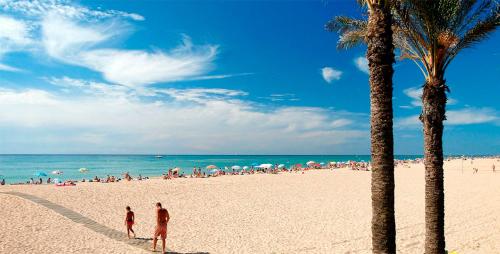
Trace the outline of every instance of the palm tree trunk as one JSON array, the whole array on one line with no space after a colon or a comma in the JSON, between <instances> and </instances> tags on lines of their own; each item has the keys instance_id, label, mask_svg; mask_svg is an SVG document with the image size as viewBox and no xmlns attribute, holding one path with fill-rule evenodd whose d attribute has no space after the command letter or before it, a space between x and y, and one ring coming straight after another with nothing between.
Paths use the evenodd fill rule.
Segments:
<instances>
[{"instance_id":1,"label":"palm tree trunk","mask_svg":"<svg viewBox=\"0 0 500 254\"><path fill-rule=\"evenodd\" d=\"M443 156L442 139L445 116L446 95L447 87L444 80L437 79L426 82L423 88L423 93L422 100L423 104L422 111L420 118L423 123L424 133L424 151L425 173L425 254L445 254L444 219L444 191L443 168Z\"/></svg>"},{"instance_id":2,"label":"palm tree trunk","mask_svg":"<svg viewBox=\"0 0 500 254\"><path fill-rule=\"evenodd\" d=\"M370 73L371 126L372 190L372 243L373 253L396 253L395 237L396 239L394 207L394 166L393 143L393 120L392 97L392 82L394 57L391 25L392 17L389 6L384 6L388 1L381 1L381 5L373 4L370 9L368 25L367 40L368 47L367 52L367 58L369 63Z\"/></svg>"}]
</instances>

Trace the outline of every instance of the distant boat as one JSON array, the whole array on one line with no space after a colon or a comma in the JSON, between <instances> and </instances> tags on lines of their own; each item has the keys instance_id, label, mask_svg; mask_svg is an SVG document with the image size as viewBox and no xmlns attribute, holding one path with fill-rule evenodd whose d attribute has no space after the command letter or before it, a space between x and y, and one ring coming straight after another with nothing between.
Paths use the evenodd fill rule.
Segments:
<instances>
[{"instance_id":1,"label":"distant boat","mask_svg":"<svg viewBox=\"0 0 500 254\"><path fill-rule=\"evenodd\" d=\"M156 155L155 158L162 158L164 156L158 155Z\"/></svg>"}]
</instances>

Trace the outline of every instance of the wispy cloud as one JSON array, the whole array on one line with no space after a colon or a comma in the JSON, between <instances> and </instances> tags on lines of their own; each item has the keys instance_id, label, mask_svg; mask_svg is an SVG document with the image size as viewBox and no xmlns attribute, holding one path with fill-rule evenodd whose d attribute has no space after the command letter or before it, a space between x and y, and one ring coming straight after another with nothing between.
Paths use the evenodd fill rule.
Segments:
<instances>
[{"instance_id":1,"label":"wispy cloud","mask_svg":"<svg viewBox=\"0 0 500 254\"><path fill-rule=\"evenodd\" d=\"M139 14L113 10L100 10L90 9L84 6L75 4L73 1L65 0L36 1L30 0L0 0L0 8L5 11L24 14L25 15L38 17L50 12L65 16L71 18L83 20L100 19L106 18L121 17L129 18L133 20L140 21L144 20L145 18Z\"/></svg>"},{"instance_id":2,"label":"wispy cloud","mask_svg":"<svg viewBox=\"0 0 500 254\"><path fill-rule=\"evenodd\" d=\"M300 101L300 98L297 98L295 94L289 93L285 93L283 94L270 94L269 96L263 97L259 97L259 99L263 99L267 101L275 102L292 101Z\"/></svg>"},{"instance_id":3,"label":"wispy cloud","mask_svg":"<svg viewBox=\"0 0 500 254\"><path fill-rule=\"evenodd\" d=\"M406 89L405 90L404 88L403 93L411 99L410 104L411 105L403 105L399 106L400 108L409 109L413 108L420 107L422 106L422 102L421 98L423 93L422 87L411 87ZM449 97L447 103L447 105L454 105L458 103L458 100L457 100L453 98Z\"/></svg>"},{"instance_id":4,"label":"wispy cloud","mask_svg":"<svg viewBox=\"0 0 500 254\"><path fill-rule=\"evenodd\" d=\"M70 1L59 0L49 1L16 1L0 0L0 10L15 15L16 19L0 15L0 70L7 71L18 71L18 68L1 62L1 58L5 54L16 51L37 51L36 56L40 56L39 52L45 52L50 58L65 64L80 66L101 73L106 82L133 87L139 87L151 84L190 80L197 80L220 79L254 74L244 73L208 75L214 68L214 62L218 52L218 46L209 44L195 45L187 35L183 35L182 39L177 46L169 50L159 49L124 49L116 47L116 40L124 38L133 32L132 24L124 20L140 21L145 19L141 15L114 10L92 9L82 6Z\"/></svg>"},{"instance_id":5,"label":"wispy cloud","mask_svg":"<svg viewBox=\"0 0 500 254\"><path fill-rule=\"evenodd\" d=\"M4 15L0 15L0 61L5 54L18 51L25 50L28 45L32 44L32 41L30 33L30 26L26 23L20 20ZM1 62L0 63L0 70L7 71L20 71L20 69Z\"/></svg>"},{"instance_id":6,"label":"wispy cloud","mask_svg":"<svg viewBox=\"0 0 500 254\"><path fill-rule=\"evenodd\" d=\"M480 124L493 123L499 120L498 113L494 110L490 108L463 108L465 109L453 110L448 110L446 113L447 120L443 123L446 125L463 125ZM419 119L419 115L413 115L411 116L395 119L395 126L399 128L411 128L420 127L421 123Z\"/></svg>"},{"instance_id":7,"label":"wispy cloud","mask_svg":"<svg viewBox=\"0 0 500 254\"><path fill-rule=\"evenodd\" d=\"M353 60L356 67L361 71L367 74L369 74L368 59L367 61L366 57L358 57Z\"/></svg>"},{"instance_id":8,"label":"wispy cloud","mask_svg":"<svg viewBox=\"0 0 500 254\"><path fill-rule=\"evenodd\" d=\"M458 110L451 110L447 112L447 124L454 125L464 125L473 124L488 123L493 122L498 119L498 115L496 111L490 108L465 108Z\"/></svg>"},{"instance_id":9,"label":"wispy cloud","mask_svg":"<svg viewBox=\"0 0 500 254\"><path fill-rule=\"evenodd\" d=\"M217 46L208 45L200 46L193 45L190 38L185 36L180 46L168 52L163 51L127 50L98 47L115 35L116 31L120 31L114 23L95 25L82 25L60 16L52 14L45 18L42 24L43 38L43 45L50 56L66 63L82 66L102 73L104 78L109 82L133 87L146 85L161 82L169 82L192 78L206 73L212 69L212 63L217 53Z\"/></svg>"},{"instance_id":10,"label":"wispy cloud","mask_svg":"<svg viewBox=\"0 0 500 254\"><path fill-rule=\"evenodd\" d=\"M330 83L335 80L339 80L341 78L342 72L331 67L325 67L321 69L321 74L323 78L326 82Z\"/></svg>"},{"instance_id":11,"label":"wispy cloud","mask_svg":"<svg viewBox=\"0 0 500 254\"><path fill-rule=\"evenodd\" d=\"M0 71L18 72L20 72L24 70L11 66L0 63Z\"/></svg>"},{"instance_id":12,"label":"wispy cloud","mask_svg":"<svg viewBox=\"0 0 500 254\"><path fill-rule=\"evenodd\" d=\"M48 91L36 89L18 90L0 89L0 127L10 132L2 132L0 136L6 143L14 137L6 134L14 131L24 137L30 137L32 143L43 137L45 146L43 152L128 152L223 153L272 153L278 151L285 153L294 153L336 151L342 151L341 144L357 142L367 143L367 129L352 126L352 122L358 121L356 114L313 107L271 107L245 100L246 92L237 90L217 89L165 89L146 97L125 93L118 93L112 97L107 93L68 95L62 90ZM86 89L90 86L100 86L98 82L62 78L51 80L55 83L67 83L62 88ZM67 142L72 142L72 148L68 148ZM168 95L170 99L163 98L161 94ZM187 103L193 100L197 103ZM45 139L51 137L50 142Z\"/></svg>"},{"instance_id":13,"label":"wispy cloud","mask_svg":"<svg viewBox=\"0 0 500 254\"><path fill-rule=\"evenodd\" d=\"M420 87L409 87L411 88L404 89L403 92L405 95L412 99L410 103L412 107L421 107L422 105L421 99L422 95L422 88Z\"/></svg>"},{"instance_id":14,"label":"wispy cloud","mask_svg":"<svg viewBox=\"0 0 500 254\"><path fill-rule=\"evenodd\" d=\"M236 97L247 96L249 93L239 90L235 90L215 88L190 88L188 89L155 89L154 92L158 94L164 94L168 95L176 100L181 101L189 101L201 103L207 103L208 101L221 100L226 100L233 99Z\"/></svg>"},{"instance_id":15,"label":"wispy cloud","mask_svg":"<svg viewBox=\"0 0 500 254\"><path fill-rule=\"evenodd\" d=\"M212 75L200 76L191 78L185 80L204 80L219 79L223 79L227 78L245 76L252 75L255 73L248 72L246 73L242 73L228 74Z\"/></svg>"}]
</instances>

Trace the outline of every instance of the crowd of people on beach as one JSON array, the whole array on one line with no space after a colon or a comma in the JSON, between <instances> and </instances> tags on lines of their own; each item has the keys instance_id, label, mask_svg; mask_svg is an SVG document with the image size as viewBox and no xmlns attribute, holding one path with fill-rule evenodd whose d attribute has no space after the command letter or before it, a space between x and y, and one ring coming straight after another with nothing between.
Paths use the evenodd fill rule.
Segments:
<instances>
[{"instance_id":1,"label":"crowd of people on beach","mask_svg":"<svg viewBox=\"0 0 500 254\"><path fill-rule=\"evenodd\" d=\"M212 165L212 168L203 171L201 167L193 167L191 174L184 174L180 168L171 168L161 175L160 179L169 180L177 178L203 178L216 177L230 175L274 174L285 173L304 173L310 170L315 170L328 169L332 170L342 168L347 168L356 171L370 171L370 162L360 161L346 161L344 162L317 163L297 164L287 167L283 164L264 164L258 166L231 168L226 167L222 168L218 168ZM45 182L47 184L54 184L58 186L73 186L78 182L113 183L123 181L138 181L150 179L146 176L144 177L140 174L134 178L128 171L119 176L109 175L103 178L96 177L88 179L83 178L81 181L75 180L68 180L62 181L48 177ZM402 160L396 159L394 161L395 166L400 166L410 168L412 164L416 164L423 163L424 158L417 158L413 159L406 159ZM26 182L15 184L28 184L39 185L44 183L42 178L35 180L32 178ZM445 160L461 159L463 161L470 161L471 165L475 162L473 157L449 157ZM473 173L478 173L478 169L473 166ZM0 185L5 185L5 179L1 179ZM491 168L493 172L496 172L494 163ZM264 168L262 165L266 165Z\"/></svg>"}]
</instances>

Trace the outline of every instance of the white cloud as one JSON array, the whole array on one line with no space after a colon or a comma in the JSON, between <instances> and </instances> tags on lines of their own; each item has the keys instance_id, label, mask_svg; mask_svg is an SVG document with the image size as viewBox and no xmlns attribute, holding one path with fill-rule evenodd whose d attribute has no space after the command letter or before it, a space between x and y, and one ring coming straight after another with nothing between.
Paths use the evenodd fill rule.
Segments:
<instances>
[{"instance_id":1,"label":"white cloud","mask_svg":"<svg viewBox=\"0 0 500 254\"><path fill-rule=\"evenodd\" d=\"M487 123L492 122L498 119L497 113L493 109L487 108L466 108L458 110L451 110L447 111L446 116L447 114L447 119L446 123L452 125L463 125L474 124Z\"/></svg>"},{"instance_id":2,"label":"white cloud","mask_svg":"<svg viewBox=\"0 0 500 254\"><path fill-rule=\"evenodd\" d=\"M456 105L458 102L459 101L453 98L449 97L448 96L447 105Z\"/></svg>"},{"instance_id":3,"label":"white cloud","mask_svg":"<svg viewBox=\"0 0 500 254\"><path fill-rule=\"evenodd\" d=\"M99 82L83 80L66 77L58 78L52 77L50 78L46 78L47 81L52 84L63 88L62 91L68 93L73 93L78 94L82 92L89 95L96 95L104 97L115 98L127 97L131 96L142 95L141 90L132 90L124 86L108 84Z\"/></svg>"},{"instance_id":4,"label":"white cloud","mask_svg":"<svg viewBox=\"0 0 500 254\"><path fill-rule=\"evenodd\" d=\"M247 72L245 73L227 74L213 75L199 76L187 79L185 80L203 80L218 79L222 79L226 78L244 76L252 75L255 73Z\"/></svg>"},{"instance_id":5,"label":"white cloud","mask_svg":"<svg viewBox=\"0 0 500 254\"><path fill-rule=\"evenodd\" d=\"M98 19L118 17L123 17L138 21L144 20L144 17L138 14L114 10L95 10L75 4L73 1L65 0L36 1L30 0L0 0L0 8L5 11L19 13L30 16L34 16L36 17L43 16L47 13L51 12L71 18L76 19Z\"/></svg>"},{"instance_id":6,"label":"white cloud","mask_svg":"<svg viewBox=\"0 0 500 254\"><path fill-rule=\"evenodd\" d=\"M394 127L399 128L412 128L421 127L421 122L419 119L419 115L410 115L412 116L398 118L394 119Z\"/></svg>"},{"instance_id":7,"label":"white cloud","mask_svg":"<svg viewBox=\"0 0 500 254\"><path fill-rule=\"evenodd\" d=\"M42 41L43 46L48 55L59 60L75 64L81 64L80 54L84 51L96 45L105 41L115 35L113 26L108 27L96 24L98 26L86 27L79 25L69 19L54 13L51 13L46 16L41 23Z\"/></svg>"},{"instance_id":8,"label":"white cloud","mask_svg":"<svg viewBox=\"0 0 500 254\"><path fill-rule=\"evenodd\" d=\"M259 99L263 99L266 101L276 102L287 101L300 101L300 98L297 98L295 94L289 93L284 93L282 94L270 94L269 96L265 97L259 97Z\"/></svg>"},{"instance_id":9,"label":"white cloud","mask_svg":"<svg viewBox=\"0 0 500 254\"><path fill-rule=\"evenodd\" d=\"M411 87L406 89L405 90L404 88L403 93L412 99L411 104L414 107L421 107L422 105L421 99L422 95L422 88L420 87Z\"/></svg>"},{"instance_id":10,"label":"white cloud","mask_svg":"<svg viewBox=\"0 0 500 254\"><path fill-rule=\"evenodd\" d=\"M0 63L0 71L18 72L22 71L21 69L7 65Z\"/></svg>"},{"instance_id":11,"label":"white cloud","mask_svg":"<svg viewBox=\"0 0 500 254\"><path fill-rule=\"evenodd\" d=\"M211 75L206 74L214 68L213 62L218 52L216 45L194 45L188 36L184 36L182 41L177 47L170 50L160 50L138 49L132 50L116 48L116 40L131 33L131 25L123 21L123 17L139 20L143 19L141 15L113 10L93 10L69 1L58 0L50 1L12 1L0 0L0 9L8 13L14 13L17 19L0 15L0 61L3 54L15 51L43 51L51 58L66 64L76 65L101 73L107 82L134 87L138 87L155 83L192 80L219 79L252 74L246 73ZM0 70L7 71L19 71L16 67L0 62Z\"/></svg>"},{"instance_id":12,"label":"white cloud","mask_svg":"<svg viewBox=\"0 0 500 254\"><path fill-rule=\"evenodd\" d=\"M168 52L157 50L152 52L144 50L127 50L107 48L100 46L116 35L120 30L115 23L92 25L84 25L54 14L50 14L42 21L43 43L45 49L50 56L66 63L82 66L102 73L104 78L109 82L133 87L146 85L161 82L169 82L193 78L203 75L212 69L212 63L217 53L217 46L208 45L198 46L193 45L189 37L185 36L180 46Z\"/></svg>"},{"instance_id":13,"label":"white cloud","mask_svg":"<svg viewBox=\"0 0 500 254\"><path fill-rule=\"evenodd\" d=\"M406 105L400 106L400 108L409 109L422 106L422 102L421 99L423 92L422 87L409 87L411 88L404 89L403 92L405 95L412 99L410 103L410 105ZM456 99L449 97L447 103L447 105L455 105L459 102Z\"/></svg>"},{"instance_id":14,"label":"white cloud","mask_svg":"<svg viewBox=\"0 0 500 254\"><path fill-rule=\"evenodd\" d=\"M321 73L323 78L326 82L330 83L335 80L339 80L341 78L342 72L338 70L334 69L330 67L325 67L321 69Z\"/></svg>"},{"instance_id":15,"label":"white cloud","mask_svg":"<svg viewBox=\"0 0 500 254\"><path fill-rule=\"evenodd\" d=\"M32 43L30 32L30 26L26 23L22 21L8 16L0 15L0 61L4 55L11 52L19 51L23 50ZM0 62L0 70L7 71L19 71L20 69L5 64Z\"/></svg>"},{"instance_id":16,"label":"white cloud","mask_svg":"<svg viewBox=\"0 0 500 254\"><path fill-rule=\"evenodd\" d=\"M113 97L98 93L73 96L55 91L51 92L33 89L27 90L13 90L1 89L0 94L0 127L2 131L0 137L3 141L18 144L23 140L34 147L39 142L45 144L41 149L45 152L100 152L133 153L260 153L327 153L343 151L345 142L367 144L367 128L351 128L350 123L357 120L355 114L312 107L277 107L273 108L241 99L246 93L238 90L216 89L161 90L142 100L140 96L127 93L117 94ZM53 82L66 82L66 88L85 88L97 84L93 82L62 78ZM162 94L168 94L171 99L162 98ZM8 134L14 132L18 135Z\"/></svg>"},{"instance_id":17,"label":"white cloud","mask_svg":"<svg viewBox=\"0 0 500 254\"><path fill-rule=\"evenodd\" d=\"M445 125L462 125L479 124L492 123L499 120L498 115L496 111L490 108L463 108L465 109L453 110L448 110L446 113L447 120L443 121ZM395 126L401 128L408 128L421 127L421 122L419 119L419 115L412 115L412 116L395 119Z\"/></svg>"},{"instance_id":18,"label":"white cloud","mask_svg":"<svg viewBox=\"0 0 500 254\"><path fill-rule=\"evenodd\" d=\"M207 101L218 100L229 100L235 97L247 96L249 94L240 90L234 90L215 88L193 88L189 89L155 89L154 91L158 94L164 94L168 95L176 100L181 101L189 101L201 103L206 103Z\"/></svg>"},{"instance_id":19,"label":"white cloud","mask_svg":"<svg viewBox=\"0 0 500 254\"><path fill-rule=\"evenodd\" d=\"M24 22L13 18L8 16L0 15L0 25L2 28L0 31L0 40L2 40L2 47L6 45L3 44L28 45L31 41L29 34L29 25Z\"/></svg>"},{"instance_id":20,"label":"white cloud","mask_svg":"<svg viewBox=\"0 0 500 254\"><path fill-rule=\"evenodd\" d=\"M369 74L369 70L368 61L366 58L367 57L358 57L354 59L354 63L357 68L361 71L367 74Z\"/></svg>"}]
</instances>

